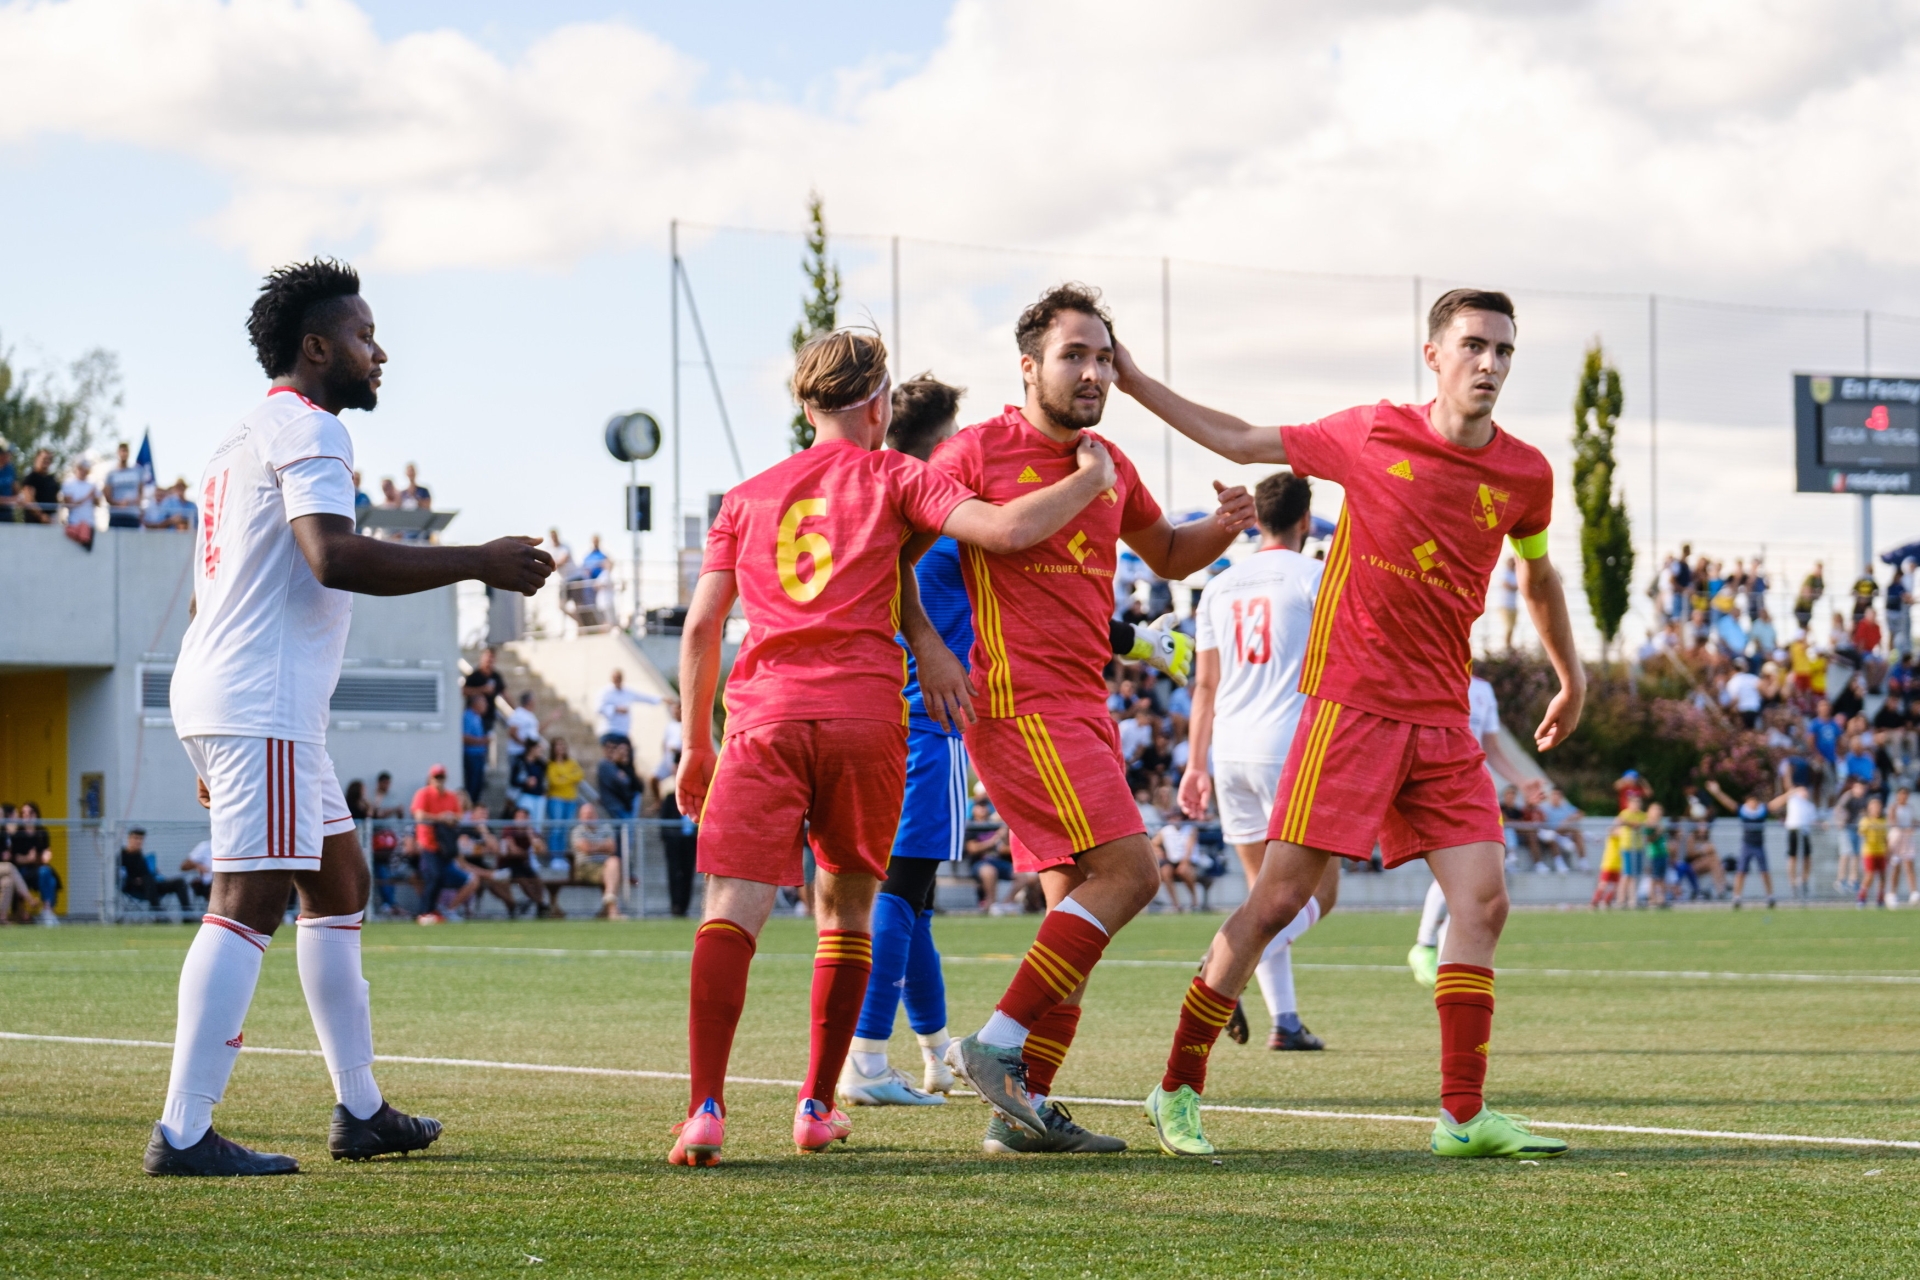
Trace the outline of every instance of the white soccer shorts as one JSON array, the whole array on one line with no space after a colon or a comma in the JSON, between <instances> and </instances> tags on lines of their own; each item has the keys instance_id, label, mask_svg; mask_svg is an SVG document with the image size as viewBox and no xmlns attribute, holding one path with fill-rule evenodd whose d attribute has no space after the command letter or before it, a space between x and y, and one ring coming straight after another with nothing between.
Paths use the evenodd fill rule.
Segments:
<instances>
[{"instance_id":1,"label":"white soccer shorts","mask_svg":"<svg viewBox=\"0 0 1920 1280\"><path fill-rule=\"evenodd\" d=\"M320 868L322 838L350 831L354 825L331 759L321 744L236 736L194 736L181 739L198 777L205 782L210 795L213 870L224 873L269 870L316 871Z\"/></svg>"},{"instance_id":2,"label":"white soccer shorts","mask_svg":"<svg viewBox=\"0 0 1920 1280\"><path fill-rule=\"evenodd\" d=\"M1271 811L1284 767L1284 762L1246 762L1216 759L1213 763L1213 785L1224 841L1235 844L1266 844Z\"/></svg>"}]
</instances>

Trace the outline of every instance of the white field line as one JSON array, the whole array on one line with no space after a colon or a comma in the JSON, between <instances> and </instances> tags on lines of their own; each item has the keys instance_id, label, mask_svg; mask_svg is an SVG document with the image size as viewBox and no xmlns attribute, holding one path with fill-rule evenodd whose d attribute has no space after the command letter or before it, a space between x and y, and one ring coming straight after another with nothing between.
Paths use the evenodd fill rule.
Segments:
<instances>
[{"instance_id":1,"label":"white field line","mask_svg":"<svg viewBox=\"0 0 1920 1280\"><path fill-rule=\"evenodd\" d=\"M1911 1149L1920 1151L1920 1141L1540 1121L1530 1121L1534 1128L1587 1132L1631 1134L1784 1144ZM375 1062L539 1073L682 1081L690 1079L687 1073L510 1062L489 1060L376 1054ZM1429 1125L1435 1121L1429 1116L1205 1104L1201 1110L1228 1114ZM0 1031L0 1040L116 1047L173 1049L171 1042L144 1040L35 1034ZM1139 1108L1139 1100L1060 1095L1060 1101L1081 1105ZM320 1050L243 1046L242 1053L281 1056L322 1057ZM729 1076L728 1083L800 1088L803 1081Z\"/></svg>"},{"instance_id":2,"label":"white field line","mask_svg":"<svg viewBox=\"0 0 1920 1280\"><path fill-rule=\"evenodd\" d=\"M1501 966L1496 971L1501 975L1570 978L1619 978L1697 981L1755 981L1818 984L1920 985L1920 972L1772 972L1542 968ZM651 960L690 960L692 951L585 948L543 948L502 946L418 945L375 944L364 947L366 952L392 955L405 953L517 955L555 959L617 958ZM75 951L42 951L0 954L0 961L24 958L94 955L128 956L152 953L171 957L185 952L153 948ZM1395 973L1405 972L1405 965L1324 963L1295 961L1296 970ZM1196 961L1167 959L1130 959L1102 958L1101 965L1109 967L1194 969ZM1016 954L942 955L944 964L1012 964L1021 960ZM813 961L813 953L759 953L756 962Z\"/></svg>"}]
</instances>

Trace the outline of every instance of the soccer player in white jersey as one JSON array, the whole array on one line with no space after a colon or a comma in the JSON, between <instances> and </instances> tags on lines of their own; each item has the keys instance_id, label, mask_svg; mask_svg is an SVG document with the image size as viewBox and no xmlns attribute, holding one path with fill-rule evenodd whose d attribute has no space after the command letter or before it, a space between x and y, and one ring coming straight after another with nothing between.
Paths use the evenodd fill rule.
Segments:
<instances>
[{"instance_id":1,"label":"soccer player in white jersey","mask_svg":"<svg viewBox=\"0 0 1920 1280\"><path fill-rule=\"evenodd\" d=\"M1324 564L1299 554L1311 527L1311 486L1306 479L1284 471L1266 477L1255 489L1256 520L1261 536L1259 551L1209 581L1196 610L1196 670L1189 735L1189 759L1178 796L1189 817L1203 818L1210 793L1217 802L1223 837L1236 849L1250 886L1258 877L1279 779L1307 697L1297 690ZM1254 972L1272 1020L1268 1046L1272 1050L1320 1050L1325 1044L1299 1021L1290 956L1291 943L1334 907L1340 871L1330 860L1311 899L1266 948ZM1225 1032L1241 1044L1248 1040L1244 1010L1238 1004Z\"/></svg>"},{"instance_id":2,"label":"soccer player in white jersey","mask_svg":"<svg viewBox=\"0 0 1920 1280\"><path fill-rule=\"evenodd\" d=\"M375 408L384 354L352 268L324 259L274 270L253 305L247 329L272 388L217 448L200 484L201 524L194 552L193 612L170 689L173 718L211 814L213 879L208 911L182 965L172 1067L162 1116L153 1130L143 1166L152 1175L228 1176L296 1173L292 1157L256 1153L215 1133L210 1123L242 1045L242 1029L264 957L293 887L300 893L296 954L301 983L337 1096L327 1144L335 1160L423 1149L441 1134L438 1121L405 1115L387 1104L373 1078L368 983L362 978L359 933L369 890L369 872L325 744L330 697L340 672L354 592L392 596L471 579L531 595L554 568L532 539L505 538L474 548L380 542L355 534L352 442L337 413Z\"/></svg>"},{"instance_id":3,"label":"soccer player in white jersey","mask_svg":"<svg viewBox=\"0 0 1920 1280\"><path fill-rule=\"evenodd\" d=\"M1491 683L1476 672L1469 679L1469 732L1482 745L1487 769L1498 779L1520 787L1530 800L1540 799L1540 782L1523 768L1503 744L1497 695ZM1417 982L1430 988L1437 982L1438 950L1444 937L1448 910L1443 892L1437 880L1429 884L1414 945L1410 950L1406 961Z\"/></svg>"}]
</instances>

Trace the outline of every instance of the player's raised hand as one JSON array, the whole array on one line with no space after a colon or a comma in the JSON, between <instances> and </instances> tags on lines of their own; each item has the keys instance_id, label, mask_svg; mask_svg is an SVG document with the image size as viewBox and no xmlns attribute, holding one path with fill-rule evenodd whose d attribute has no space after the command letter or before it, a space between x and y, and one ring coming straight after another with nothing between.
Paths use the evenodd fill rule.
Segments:
<instances>
[{"instance_id":1,"label":"player's raised hand","mask_svg":"<svg viewBox=\"0 0 1920 1280\"><path fill-rule=\"evenodd\" d=\"M930 717L943 729L962 731L976 723L971 679L963 665L944 645L937 645L923 657L916 651L916 668L924 703Z\"/></svg>"},{"instance_id":2,"label":"player's raised hand","mask_svg":"<svg viewBox=\"0 0 1920 1280\"><path fill-rule=\"evenodd\" d=\"M1570 690L1563 686L1552 699L1546 713L1535 734L1536 747L1543 752L1564 742L1572 735L1580 719L1584 700L1584 692Z\"/></svg>"},{"instance_id":3,"label":"player's raised hand","mask_svg":"<svg viewBox=\"0 0 1920 1280\"><path fill-rule=\"evenodd\" d=\"M1096 467L1102 477L1100 483L1103 489L1112 487L1117 479L1117 473L1109 451L1103 443L1082 432L1075 453L1077 470L1083 472Z\"/></svg>"},{"instance_id":4,"label":"player's raised hand","mask_svg":"<svg viewBox=\"0 0 1920 1280\"><path fill-rule=\"evenodd\" d=\"M479 548L483 559L481 572L477 576L489 586L530 596L539 590L555 569L551 555L539 547L539 538L512 536L493 540Z\"/></svg>"},{"instance_id":5,"label":"player's raised hand","mask_svg":"<svg viewBox=\"0 0 1920 1280\"><path fill-rule=\"evenodd\" d=\"M677 804L682 815L698 821L708 793L718 755L711 746L687 744L683 750L675 781Z\"/></svg>"},{"instance_id":6,"label":"player's raised hand","mask_svg":"<svg viewBox=\"0 0 1920 1280\"><path fill-rule=\"evenodd\" d=\"M1114 343L1114 366L1116 378L1116 387L1124 393L1135 396L1141 372L1127 347L1116 339Z\"/></svg>"},{"instance_id":7,"label":"player's raised hand","mask_svg":"<svg viewBox=\"0 0 1920 1280\"><path fill-rule=\"evenodd\" d=\"M1178 800L1182 811L1191 819L1202 820L1206 815L1212 788L1210 775L1203 770L1190 767L1184 773L1179 787Z\"/></svg>"},{"instance_id":8,"label":"player's raised hand","mask_svg":"<svg viewBox=\"0 0 1920 1280\"><path fill-rule=\"evenodd\" d=\"M1254 526L1255 522L1255 506L1252 496L1244 486L1226 486L1215 480L1213 485L1219 505L1214 517L1221 528L1236 534Z\"/></svg>"}]
</instances>

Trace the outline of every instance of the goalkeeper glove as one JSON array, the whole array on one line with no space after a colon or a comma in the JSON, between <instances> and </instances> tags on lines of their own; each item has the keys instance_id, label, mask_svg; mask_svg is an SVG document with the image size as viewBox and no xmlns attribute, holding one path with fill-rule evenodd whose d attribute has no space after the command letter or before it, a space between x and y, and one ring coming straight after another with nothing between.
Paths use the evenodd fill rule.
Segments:
<instances>
[{"instance_id":1,"label":"goalkeeper glove","mask_svg":"<svg viewBox=\"0 0 1920 1280\"><path fill-rule=\"evenodd\" d=\"M1127 660L1144 662L1169 676L1177 686L1185 687L1192 673L1195 647L1192 637L1174 629L1178 617L1170 612L1149 625L1135 623L1132 628L1134 639L1132 647L1124 656Z\"/></svg>"}]
</instances>

